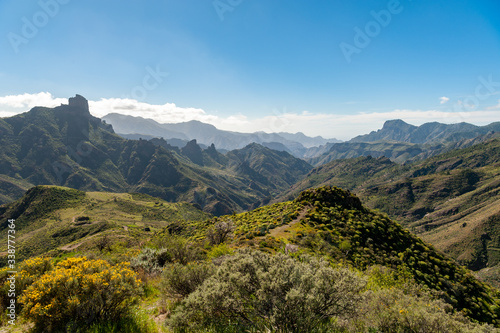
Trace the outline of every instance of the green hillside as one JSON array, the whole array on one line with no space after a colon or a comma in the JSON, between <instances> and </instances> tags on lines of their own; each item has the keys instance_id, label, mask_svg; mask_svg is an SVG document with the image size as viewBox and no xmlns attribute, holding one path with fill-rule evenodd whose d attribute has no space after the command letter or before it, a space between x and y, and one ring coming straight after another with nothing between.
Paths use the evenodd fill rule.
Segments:
<instances>
[{"instance_id":1,"label":"green hillside","mask_svg":"<svg viewBox=\"0 0 500 333\"><path fill-rule=\"evenodd\" d=\"M29 190L24 197L10 204L0 207L0 238L6 240L8 228L8 219L15 219L16 233L16 247L17 259L20 260L43 254L57 255L94 249L101 244L110 245L117 242L128 248L137 248L155 233L173 223L206 219L211 216L186 203L169 203L161 199L142 194L131 193L84 192L63 187L45 186L38 186ZM3 256L2 260L5 264L7 242L5 241L0 249Z\"/></svg>"},{"instance_id":2,"label":"green hillside","mask_svg":"<svg viewBox=\"0 0 500 333\"><path fill-rule=\"evenodd\" d=\"M455 307L468 313L473 318L490 321L496 316L490 311L497 302L494 291L474 278L472 273L454 263L454 261L413 235L407 230L384 215L365 208L359 199L348 192L335 188L323 187L302 192L296 200L263 207L251 212L219 218L213 221L232 221L235 225L234 237L240 245L277 249L284 243L296 244L300 249L322 255L326 255L334 261L345 262L360 269L364 269L372 265L380 265L396 269L404 267L410 271L415 280L443 293L443 297ZM479 303L475 301L472 295L481 295Z\"/></svg>"},{"instance_id":3,"label":"green hillside","mask_svg":"<svg viewBox=\"0 0 500 333\"><path fill-rule=\"evenodd\" d=\"M302 332L306 326L312 332L403 332L413 328L417 331L467 332L471 331L494 332L495 328L474 323L499 325L499 292L479 281L470 272L384 215L365 208L357 197L339 188L323 187L302 192L295 200L267 205L245 213L213 217L186 203L171 203L142 194L87 192L52 186L37 186L21 199L0 209L0 239L6 239L9 218L15 218L20 288L21 305L32 312L19 312L28 320L35 320L35 328L56 332L55 328L81 324L72 322L70 310L76 306L83 311L95 311L125 292L137 301L126 303L131 312L118 312L119 320L96 316L92 324L95 330L129 332L158 332L158 323L168 325L167 332L223 332L264 331L267 325L275 325L271 331ZM115 298L97 300L98 294L86 291L89 281L100 291ZM39 303L54 312L38 312L35 303ZM0 273L0 280L8 284L5 267ZM64 283L74 283L67 291L71 298L64 294ZM57 311L50 306L52 300L61 304ZM117 312L118 303L109 303L110 309ZM8 298L0 297L0 304L5 305ZM32 258L43 253L46 258ZM326 309L319 302L327 301ZM22 321L18 327L27 328ZM81 327L84 333L90 327Z\"/></svg>"},{"instance_id":4,"label":"green hillside","mask_svg":"<svg viewBox=\"0 0 500 333\"><path fill-rule=\"evenodd\" d=\"M351 159L341 159L321 165L311 170L308 175L295 184L282 194L276 201L291 200L297 196L301 192L309 188L328 185L333 185L342 188L353 190L359 188L364 188L375 182L393 177L392 171L399 169L398 165L392 162L387 158L383 157L375 158L368 156L366 157L359 157Z\"/></svg>"},{"instance_id":5,"label":"green hillside","mask_svg":"<svg viewBox=\"0 0 500 333\"><path fill-rule=\"evenodd\" d=\"M402 166L391 163L386 159L365 157L335 161L316 168L306 177L293 186L291 190L282 196L280 200L286 200L299 192L311 187L326 185L337 185L351 190L358 195L367 207L385 212L424 239L470 268L476 270L497 265L498 229L495 218L500 212L499 190L500 178L500 139L491 139L467 148L454 150L419 162Z\"/></svg>"},{"instance_id":6,"label":"green hillside","mask_svg":"<svg viewBox=\"0 0 500 333\"><path fill-rule=\"evenodd\" d=\"M494 248L499 244L495 236L498 228L492 220L500 211L500 201L498 185L500 181L500 140L497 139L468 148L453 151L414 165L400 177L390 183L378 185L358 192L368 206L382 210L404 223L422 237L472 269L479 269L497 264L496 253L488 248Z\"/></svg>"}]
</instances>

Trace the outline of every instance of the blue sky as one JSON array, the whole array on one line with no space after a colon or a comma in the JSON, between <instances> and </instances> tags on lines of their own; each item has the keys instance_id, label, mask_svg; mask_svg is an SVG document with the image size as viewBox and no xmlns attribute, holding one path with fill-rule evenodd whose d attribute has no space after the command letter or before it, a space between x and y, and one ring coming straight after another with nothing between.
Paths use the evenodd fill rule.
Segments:
<instances>
[{"instance_id":1,"label":"blue sky","mask_svg":"<svg viewBox=\"0 0 500 333\"><path fill-rule=\"evenodd\" d=\"M52 0L30 1L2 0L0 6L0 115L26 111L33 105L56 103L79 92L89 99L97 117L112 111L150 117L162 122L174 122L196 119L212 123L220 128L242 131L289 131L344 139L379 128L385 119L400 118L417 125L428 121L453 122L464 121L481 124L500 120L500 3L494 0L474 1L396 0L382 1L346 0L325 1L241 0L120 0Z\"/></svg>"}]
</instances>

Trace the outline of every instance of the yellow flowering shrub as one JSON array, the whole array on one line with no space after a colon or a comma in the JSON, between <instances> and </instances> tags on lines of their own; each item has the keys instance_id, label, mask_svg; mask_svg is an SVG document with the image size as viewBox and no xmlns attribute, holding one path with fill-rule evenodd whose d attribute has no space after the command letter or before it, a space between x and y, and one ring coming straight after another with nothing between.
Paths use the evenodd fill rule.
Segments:
<instances>
[{"instance_id":1,"label":"yellow flowering shrub","mask_svg":"<svg viewBox=\"0 0 500 333\"><path fill-rule=\"evenodd\" d=\"M18 296L36 280L42 275L53 268L52 258L40 257L34 257L26 260L19 264L17 271L17 274L12 274L8 272L13 270L8 267L0 268L0 294L2 310L7 306L10 299L7 295L14 295ZM11 280L13 275L15 280Z\"/></svg>"},{"instance_id":2,"label":"yellow flowering shrub","mask_svg":"<svg viewBox=\"0 0 500 333\"><path fill-rule=\"evenodd\" d=\"M44 331L71 330L104 320L114 320L125 314L141 291L141 281L137 279L135 272L129 268L129 263L121 263L114 266L103 260L90 260L85 257L79 258L70 258L60 262L52 270L45 273L23 292L19 299L20 303L24 305L23 315L34 322L36 329Z\"/></svg>"}]
</instances>

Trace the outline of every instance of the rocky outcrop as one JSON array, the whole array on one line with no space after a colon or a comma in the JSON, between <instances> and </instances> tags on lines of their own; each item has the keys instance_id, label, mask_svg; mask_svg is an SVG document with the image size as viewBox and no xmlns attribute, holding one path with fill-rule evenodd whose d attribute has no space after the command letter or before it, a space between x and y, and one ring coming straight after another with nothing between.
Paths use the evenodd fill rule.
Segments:
<instances>
[{"instance_id":1,"label":"rocky outcrop","mask_svg":"<svg viewBox=\"0 0 500 333\"><path fill-rule=\"evenodd\" d=\"M77 94L75 97L69 98L69 105L72 109L73 108L79 109L86 112L87 113L89 113L89 107L87 99L86 99L82 96Z\"/></svg>"},{"instance_id":2,"label":"rocky outcrop","mask_svg":"<svg viewBox=\"0 0 500 333\"><path fill-rule=\"evenodd\" d=\"M203 158L202 151L196 140L190 140L185 147L181 149L181 154L189 158L192 162L198 165L203 166Z\"/></svg>"}]
</instances>

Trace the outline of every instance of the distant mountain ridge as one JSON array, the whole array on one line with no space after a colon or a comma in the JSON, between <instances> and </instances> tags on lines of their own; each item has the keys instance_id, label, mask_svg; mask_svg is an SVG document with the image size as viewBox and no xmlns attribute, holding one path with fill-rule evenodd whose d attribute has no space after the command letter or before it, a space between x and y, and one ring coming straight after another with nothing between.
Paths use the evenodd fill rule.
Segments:
<instances>
[{"instance_id":1,"label":"distant mountain ridge","mask_svg":"<svg viewBox=\"0 0 500 333\"><path fill-rule=\"evenodd\" d=\"M456 149L466 148L489 140L499 136L500 132L493 133L493 131L470 139L463 139L459 141L437 142L423 143L423 144L394 141L360 142L346 142L326 145L318 148L314 151L310 148L310 157L304 159L314 166L319 166L337 160L355 158L360 156L383 157L389 158L392 161L401 164L405 164L424 160L431 157Z\"/></svg>"},{"instance_id":2,"label":"distant mountain ridge","mask_svg":"<svg viewBox=\"0 0 500 333\"><path fill-rule=\"evenodd\" d=\"M442 142L457 141L465 139L470 139L487 133L493 131L495 132L500 131L500 122L496 122L485 126L478 126L467 123L446 124L435 122L426 123L420 126L411 125L399 119L395 120L390 120L385 122L382 129L363 135L357 136L348 142L366 142L389 141L394 141L421 144L436 142Z\"/></svg>"},{"instance_id":3,"label":"distant mountain ridge","mask_svg":"<svg viewBox=\"0 0 500 333\"><path fill-rule=\"evenodd\" d=\"M8 118L0 118L0 200L4 203L17 199L29 188L35 185L59 185L87 191L136 192L149 194L171 202L184 201L196 204L205 211L217 215L250 209L257 207L297 181L312 168L309 164L285 152L279 152L257 145L250 145L226 156L219 153L213 145L203 150L195 141L190 141L181 150L160 139L146 140L127 140L115 134L111 126L90 114L87 101L77 94L68 104L53 108L34 107L31 111Z\"/></svg>"},{"instance_id":4,"label":"distant mountain ridge","mask_svg":"<svg viewBox=\"0 0 500 333\"><path fill-rule=\"evenodd\" d=\"M308 149L303 158L314 166L318 166L335 160L353 158L362 156L385 157L394 162L401 164L418 161L455 149L465 148L493 138L500 132L500 121L484 126L478 126L466 123L452 124L451 125L434 122L416 126L408 124L401 120L390 120L385 122L383 128L377 131L373 131L369 134L358 136L346 142L338 143L331 143L318 147Z\"/></svg>"},{"instance_id":5,"label":"distant mountain ridge","mask_svg":"<svg viewBox=\"0 0 500 333\"><path fill-rule=\"evenodd\" d=\"M192 121L174 124L162 124L150 119L142 118L112 113L101 118L108 123L113 125L114 130L121 135L141 134L147 136L151 136L162 137L167 140L172 139L191 140L196 139L199 144L203 144L208 146L213 143L219 149L230 150L243 148L249 144L254 143L262 144L277 143L282 144L290 152L298 157L302 156L309 147L318 146L331 142L342 142L336 139L325 139L319 136L313 137L309 137L301 133L294 134L281 132L279 133L267 133L263 132L249 133L242 133L229 131L219 130L215 126L197 121Z\"/></svg>"},{"instance_id":6,"label":"distant mountain ridge","mask_svg":"<svg viewBox=\"0 0 500 333\"><path fill-rule=\"evenodd\" d=\"M176 124L160 124L153 120L117 114L108 114L103 119L112 124L116 132L127 138L139 138L150 139L156 137L163 137L172 145L182 148L189 140L196 139L200 146L210 146L213 142L219 150L226 151L243 147L254 142L275 150L284 151L303 159L315 166L339 159L354 158L361 156L386 157L400 164L410 161L418 161L453 149L460 148L479 140L486 139L491 133L500 132L500 122L493 123L485 126L478 126L466 123L446 124L435 122L426 123L420 126L414 126L399 119L386 121L381 129L365 135L358 136L346 142L342 142L335 139L329 140L319 137L312 138L300 133L293 134L281 132L268 134L263 132L251 133L241 133L219 130L214 126L196 121Z\"/></svg>"}]
</instances>

